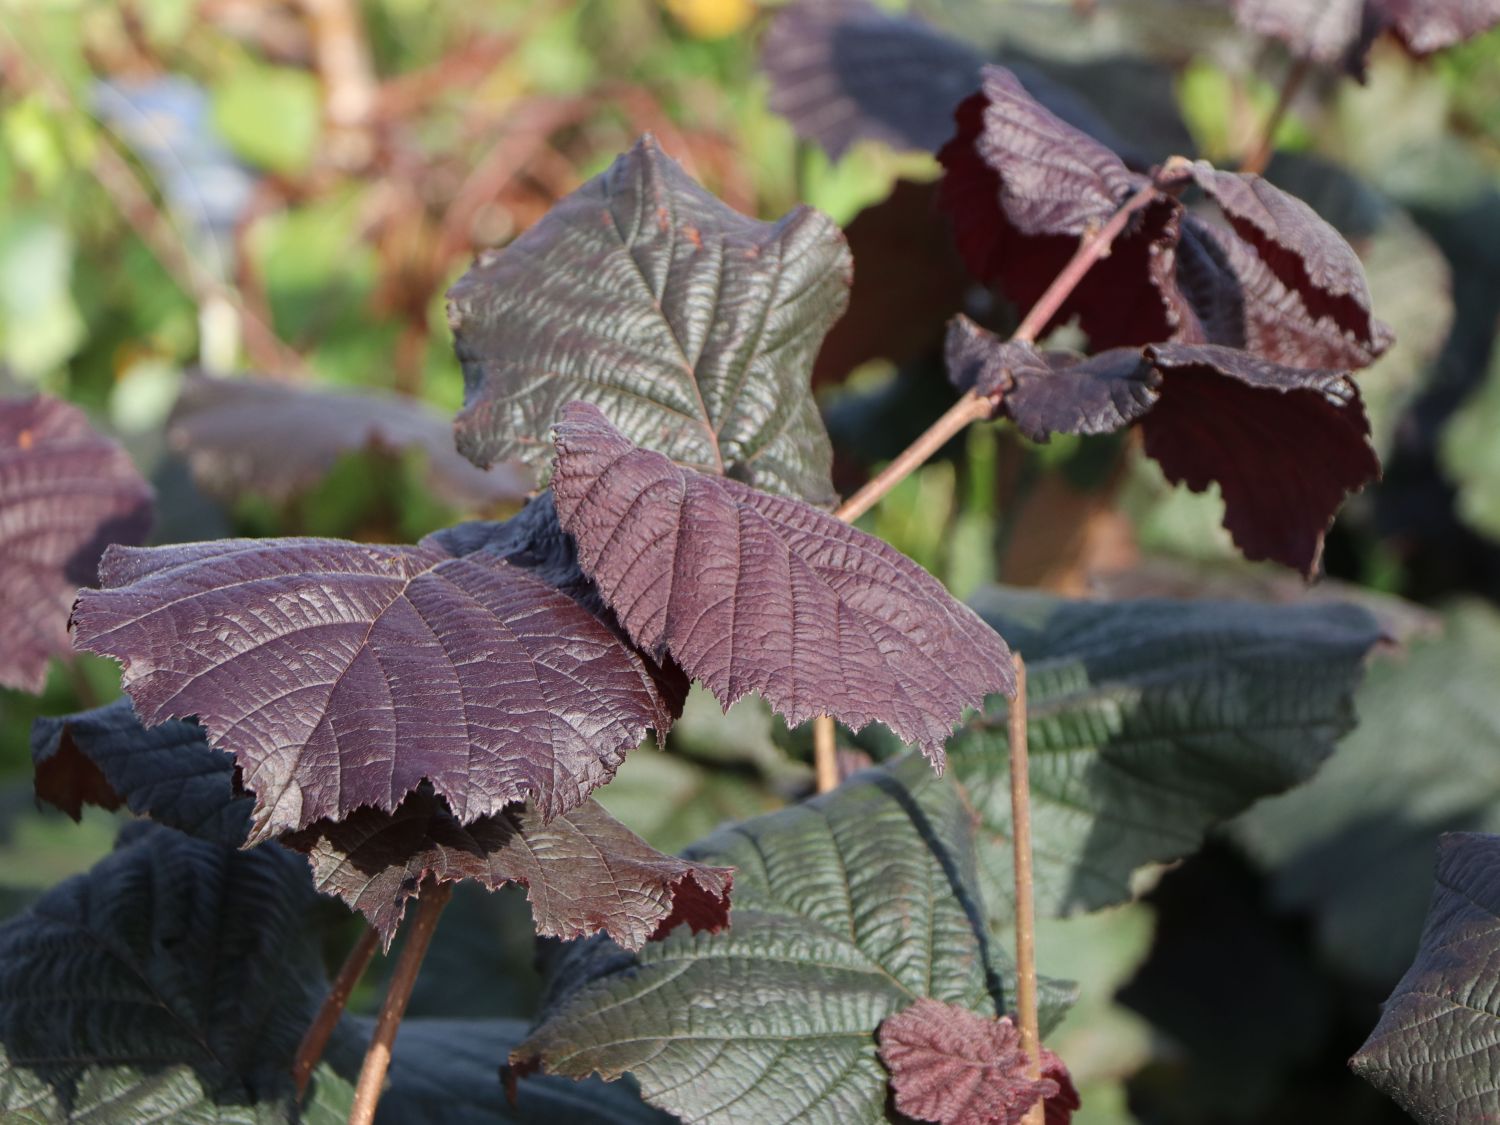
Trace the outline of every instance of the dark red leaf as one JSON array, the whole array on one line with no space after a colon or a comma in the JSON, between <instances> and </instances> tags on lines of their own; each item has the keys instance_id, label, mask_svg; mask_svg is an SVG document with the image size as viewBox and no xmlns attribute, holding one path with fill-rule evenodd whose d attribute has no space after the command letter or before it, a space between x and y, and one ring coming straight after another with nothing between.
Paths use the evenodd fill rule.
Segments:
<instances>
[{"instance_id":1,"label":"dark red leaf","mask_svg":"<svg viewBox=\"0 0 1500 1125\"><path fill-rule=\"evenodd\" d=\"M1051 1051L1042 1049L1043 1077L1030 1079L1018 1029L1009 1017L987 1018L959 1006L924 997L882 1023L878 1032L879 1054L890 1072L896 1110L912 1118L941 1125L1020 1125L1031 1106L1044 1099L1047 1125L1066 1125L1081 1103L1064 1063Z\"/></svg>"},{"instance_id":2,"label":"dark red leaf","mask_svg":"<svg viewBox=\"0 0 1500 1125\"><path fill-rule=\"evenodd\" d=\"M1379 462L1369 442L1369 428L1357 389L1346 372L1295 368L1264 361L1237 349L1208 345L1165 344L1147 348L1145 354L1162 374L1159 401L1142 421L1146 452L1158 461L1169 480L1201 492L1217 481L1225 501L1225 525L1244 554L1250 559L1272 559L1313 576L1318 566L1324 535L1344 497L1379 476Z\"/></svg>"},{"instance_id":3,"label":"dark red leaf","mask_svg":"<svg viewBox=\"0 0 1500 1125\"><path fill-rule=\"evenodd\" d=\"M256 800L252 841L368 806L389 811L426 779L466 823L528 798L549 818L577 805L609 777L649 727L664 733L681 706L680 691L579 600L545 582L545 574L483 549L457 558L440 538L415 546L371 546L330 539L241 540L108 552L100 569L105 590L84 592L73 613L76 645L122 661L125 687L146 723L196 714L214 743L232 751Z\"/></svg>"},{"instance_id":4,"label":"dark red leaf","mask_svg":"<svg viewBox=\"0 0 1500 1125\"><path fill-rule=\"evenodd\" d=\"M953 220L957 245L970 271L1024 309L1034 304L1076 250L1080 238L1100 226L1150 179L1127 168L1114 152L1056 116L1031 97L1009 70L985 67L983 89L958 106L956 134L937 155L946 170L940 189L940 203ZM1137 213L1104 259L1093 268L1063 304L1052 325L1076 316L1095 349L1140 345L1173 337L1181 321L1172 275L1182 205L1164 195Z\"/></svg>"},{"instance_id":5,"label":"dark red leaf","mask_svg":"<svg viewBox=\"0 0 1500 1125\"><path fill-rule=\"evenodd\" d=\"M987 693L1014 690L1010 656L1003 641L920 567L883 543L804 503L764 493L737 482L684 469L660 454L631 445L592 404L572 403L556 428L558 453L552 486L562 524L577 540L580 560L631 637L648 652L669 653L690 676L703 682L725 707L756 690L793 725L827 712L854 729L879 719L941 766L942 746L965 707L977 705Z\"/></svg>"},{"instance_id":6,"label":"dark red leaf","mask_svg":"<svg viewBox=\"0 0 1500 1125\"><path fill-rule=\"evenodd\" d=\"M1003 341L961 316L952 323L947 339L946 360L950 378L958 388L989 396L1001 395L998 412L1010 418L1029 439L1045 442L1052 433L1102 434L1117 431L1145 414L1157 400L1158 375L1137 349L1112 349L1088 358L1069 351L1041 351L1027 341Z\"/></svg>"},{"instance_id":7,"label":"dark red leaf","mask_svg":"<svg viewBox=\"0 0 1500 1125\"><path fill-rule=\"evenodd\" d=\"M47 396L0 400L0 631L5 636L0 663L0 683L36 693L44 686L50 657L68 652L67 614L79 587L94 584L99 557L110 543L141 543L152 523L152 492L119 445L95 432L80 409Z\"/></svg>"},{"instance_id":8,"label":"dark red leaf","mask_svg":"<svg viewBox=\"0 0 1500 1125\"><path fill-rule=\"evenodd\" d=\"M1220 171L1201 161L1192 165L1192 178L1217 202L1238 235L1252 246L1259 258L1284 287L1300 296L1309 318L1315 321L1329 320L1368 351L1372 358L1384 352L1393 341L1389 328L1373 318L1367 280L1360 259L1338 231L1322 219L1310 206L1259 176Z\"/></svg>"},{"instance_id":9,"label":"dark red leaf","mask_svg":"<svg viewBox=\"0 0 1500 1125\"><path fill-rule=\"evenodd\" d=\"M363 808L339 823L325 822L283 837L281 842L308 854L316 887L362 912L389 946L410 900L428 876L443 882L473 879L492 891L511 881L528 887L536 931L543 936L572 939L603 931L620 946L633 950L685 922L696 932L716 932L728 924L732 869L708 866L658 853L591 799L547 821L529 806L516 806L464 826L441 799L426 790L408 795L393 814Z\"/></svg>"},{"instance_id":10,"label":"dark red leaf","mask_svg":"<svg viewBox=\"0 0 1500 1125\"><path fill-rule=\"evenodd\" d=\"M1424 56L1451 46L1485 32L1500 22L1500 0L1386 0L1378 5L1395 33L1414 55Z\"/></svg>"},{"instance_id":11,"label":"dark red leaf","mask_svg":"<svg viewBox=\"0 0 1500 1125\"><path fill-rule=\"evenodd\" d=\"M534 486L527 471L518 463L501 463L486 471L477 468L455 450L451 423L446 417L416 400L370 392L336 392L249 378L224 379L200 377L187 381L169 423L168 442L186 457L197 482L208 491L231 500L250 493L279 503L314 486L324 478L342 454L368 449L393 452L419 448L427 458L427 480L435 496L456 508L476 509L521 503Z\"/></svg>"},{"instance_id":12,"label":"dark red leaf","mask_svg":"<svg viewBox=\"0 0 1500 1125\"><path fill-rule=\"evenodd\" d=\"M1243 28L1285 42L1293 54L1325 65L1338 67L1363 81L1369 47L1382 32L1390 29L1415 56L1425 56L1479 34L1500 23L1500 0L1235 0L1236 17Z\"/></svg>"}]
</instances>

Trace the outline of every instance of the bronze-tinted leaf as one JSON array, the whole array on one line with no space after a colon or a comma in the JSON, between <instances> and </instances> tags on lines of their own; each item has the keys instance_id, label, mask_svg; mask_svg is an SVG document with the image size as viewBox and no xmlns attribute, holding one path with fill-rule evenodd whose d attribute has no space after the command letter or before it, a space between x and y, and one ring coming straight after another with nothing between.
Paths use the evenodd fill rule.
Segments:
<instances>
[{"instance_id":1,"label":"bronze-tinted leaf","mask_svg":"<svg viewBox=\"0 0 1500 1125\"><path fill-rule=\"evenodd\" d=\"M1066 1125L1081 1103L1064 1063L1052 1052L1042 1048L1042 1078L1030 1079L1019 1031L1010 1017L990 1018L950 1003L924 997L882 1023L878 1035L880 1057L890 1071L896 1109L910 1118L942 1125L1019 1125L1039 1099L1045 1102L1046 1125Z\"/></svg>"},{"instance_id":2,"label":"bronze-tinted leaf","mask_svg":"<svg viewBox=\"0 0 1500 1125\"><path fill-rule=\"evenodd\" d=\"M1369 429L1358 391L1346 372L1286 367L1235 349L1211 345L1164 344L1145 349L1145 355L1162 374L1159 400L1142 421L1146 452L1156 459L1169 479L1200 492L1217 482L1225 502L1225 525L1247 558L1275 560L1310 575L1316 573L1325 533L1344 498L1379 476L1379 462L1369 441Z\"/></svg>"},{"instance_id":3,"label":"bronze-tinted leaf","mask_svg":"<svg viewBox=\"0 0 1500 1125\"><path fill-rule=\"evenodd\" d=\"M527 886L537 934L569 940L602 931L621 946L632 950L684 923L696 932L715 932L727 925L733 869L703 865L659 853L590 799L547 822L530 806L514 806L464 826L441 799L426 790L408 795L393 814L362 808L339 823L321 822L304 831L283 836L283 843L309 854L315 886L363 913L389 946L410 899L426 877L443 882L473 879L492 891L511 881Z\"/></svg>"},{"instance_id":4,"label":"bronze-tinted leaf","mask_svg":"<svg viewBox=\"0 0 1500 1125\"><path fill-rule=\"evenodd\" d=\"M582 802L651 728L664 733L682 704L678 687L625 643L614 627L534 571L484 549L458 558L437 538L416 546L372 546L330 539L226 540L154 549L111 549L100 568L104 590L84 592L74 611L77 647L117 658L124 664L124 687L148 724L196 714L214 743L232 751L256 800L252 840L370 807L391 811L426 779L465 823L529 798L548 819Z\"/></svg>"},{"instance_id":5,"label":"bronze-tinted leaf","mask_svg":"<svg viewBox=\"0 0 1500 1125\"><path fill-rule=\"evenodd\" d=\"M320 483L342 454L368 449L392 452L418 448L427 458L427 481L435 496L456 508L476 509L521 503L532 488L529 472L515 463L496 464L488 472L477 468L456 452L450 420L419 401L370 391L355 393L312 388L267 380L196 377L186 383L169 422L168 443L186 458L199 485L228 500L252 493L280 503Z\"/></svg>"},{"instance_id":6,"label":"bronze-tinted leaf","mask_svg":"<svg viewBox=\"0 0 1500 1125\"><path fill-rule=\"evenodd\" d=\"M998 287L1021 309L1033 305L1073 254L1081 237L1102 225L1150 179L1127 168L1114 152L1056 116L1034 99L1008 69L986 66L982 90L962 103L956 112L957 133L938 154L946 172L939 191L942 205L952 218L959 251L974 276ZM1052 325L1076 316L1095 349L1144 344L1171 338L1180 326L1180 312L1171 275L1182 205L1164 195L1140 210L1113 244L1110 255L1094 266L1062 305Z\"/></svg>"},{"instance_id":7,"label":"bronze-tinted leaf","mask_svg":"<svg viewBox=\"0 0 1500 1125\"><path fill-rule=\"evenodd\" d=\"M1145 414L1158 399L1159 376L1138 349L1116 348L1088 357L1061 350L1042 351L1027 341L1003 341L960 316L950 326L945 353L949 377L962 390L973 390L982 395L1000 396L998 413L1010 418L1021 432L1034 441L1046 441L1052 433L1102 434L1117 431Z\"/></svg>"},{"instance_id":8,"label":"bronze-tinted leaf","mask_svg":"<svg viewBox=\"0 0 1500 1125\"><path fill-rule=\"evenodd\" d=\"M0 400L0 630L5 637L0 664L0 684L35 692L42 690L51 656L68 653L67 614L79 587L94 584L99 557L110 543L140 543L152 522L152 492L119 445L97 433L79 408L47 396Z\"/></svg>"},{"instance_id":9,"label":"bronze-tinted leaf","mask_svg":"<svg viewBox=\"0 0 1500 1125\"><path fill-rule=\"evenodd\" d=\"M589 403L566 406L557 430L558 457L552 485L562 525L577 539L580 560L631 637L648 652L668 653L726 707L755 690L793 725L827 712L856 729L878 719L941 765L943 744L966 707L977 705L987 693L1014 690L1010 658L1003 641L920 567L883 543L806 504L677 466L663 455L635 447Z\"/></svg>"},{"instance_id":10,"label":"bronze-tinted leaf","mask_svg":"<svg viewBox=\"0 0 1500 1125\"><path fill-rule=\"evenodd\" d=\"M831 219L802 207L771 224L737 213L706 192L648 136L604 172L553 207L543 219L505 249L484 256L449 292L449 315L466 382L465 406L456 423L458 448L478 464L515 456L544 471L550 456L549 429L563 403L582 399L606 408L630 438L681 463L818 503L832 502L830 445L810 389L810 371L824 334L846 307L851 269L848 248Z\"/></svg>"}]
</instances>

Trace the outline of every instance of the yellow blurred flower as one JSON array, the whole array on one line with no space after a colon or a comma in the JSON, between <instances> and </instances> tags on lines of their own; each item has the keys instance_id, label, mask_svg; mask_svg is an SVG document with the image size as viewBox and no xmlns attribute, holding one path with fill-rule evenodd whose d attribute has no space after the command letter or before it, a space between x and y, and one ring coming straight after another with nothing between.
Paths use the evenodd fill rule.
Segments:
<instances>
[{"instance_id":1,"label":"yellow blurred flower","mask_svg":"<svg viewBox=\"0 0 1500 1125\"><path fill-rule=\"evenodd\" d=\"M678 24L693 37L701 39L719 39L744 30L755 15L755 0L663 0L664 6Z\"/></svg>"}]
</instances>

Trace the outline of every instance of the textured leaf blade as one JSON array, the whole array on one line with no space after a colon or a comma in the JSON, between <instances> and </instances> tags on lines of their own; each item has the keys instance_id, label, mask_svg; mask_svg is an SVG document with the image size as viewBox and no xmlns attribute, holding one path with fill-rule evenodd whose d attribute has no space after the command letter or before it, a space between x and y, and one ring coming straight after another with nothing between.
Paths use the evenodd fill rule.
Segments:
<instances>
[{"instance_id":1,"label":"textured leaf blade","mask_svg":"<svg viewBox=\"0 0 1500 1125\"><path fill-rule=\"evenodd\" d=\"M1074 602L993 588L975 599L983 615L1005 631L1027 659L1029 735L1038 911L1061 914L1104 907L1130 898L1130 876L1143 864L1180 858L1195 851L1211 828L1237 815L1254 802L1309 779L1353 724L1352 693L1361 676L1363 659L1381 635L1368 613L1350 606L1268 606L1251 603L1175 602L1151 599L1119 603ZM949 745L951 767L982 819L981 869L986 902L999 911L1011 897L1007 716L1003 700L993 699L984 714L971 719Z\"/></svg>"},{"instance_id":2,"label":"textured leaf blade","mask_svg":"<svg viewBox=\"0 0 1500 1125\"><path fill-rule=\"evenodd\" d=\"M469 463L454 449L452 427L445 417L416 400L370 392L346 393L249 378L223 379L200 377L187 381L168 423L168 443L186 457L199 486L230 501L248 493L283 502L321 482L342 454L371 449L392 452L416 448L426 456L428 482L435 496L458 508L473 509L522 503L532 487L528 472L513 464L499 464L486 472Z\"/></svg>"},{"instance_id":3,"label":"textured leaf blade","mask_svg":"<svg viewBox=\"0 0 1500 1125\"><path fill-rule=\"evenodd\" d=\"M568 406L557 428L558 459L552 486L561 523L578 542L580 561L633 639L648 651L669 653L690 676L703 682L725 707L755 690L793 725L827 712L856 729L878 719L942 764L942 744L963 711L991 692L1013 690L1013 672L1005 643L927 573L887 545L808 505L676 466L661 454L635 447L592 406L581 403Z\"/></svg>"},{"instance_id":4,"label":"textured leaf blade","mask_svg":"<svg viewBox=\"0 0 1500 1125\"><path fill-rule=\"evenodd\" d=\"M1500 1115L1500 1094L1495 1087L1500 1008L1494 985L1500 954L1500 836L1456 832L1440 838L1436 885L1423 936L1414 961L1384 1005L1379 1023L1350 1063L1356 1071L1396 1101L1418 1121L1431 1125L1456 1121L1484 1121Z\"/></svg>"},{"instance_id":5,"label":"textured leaf blade","mask_svg":"<svg viewBox=\"0 0 1500 1125\"><path fill-rule=\"evenodd\" d=\"M973 896L973 863L968 818L953 789L912 759L901 776L885 771L864 774L823 798L724 830L689 851L698 861L733 864L738 871L732 926L722 935L690 937L679 933L631 958L601 948L580 950L558 970L566 984L514 1058L519 1063L538 1060L549 1073L574 1075L634 1073L647 1100L694 1122L800 1121L827 1124L883 1120L888 1076L878 1060L875 1036L881 1021L925 995L993 1016L998 1002L996 969Z\"/></svg>"},{"instance_id":6,"label":"textured leaf blade","mask_svg":"<svg viewBox=\"0 0 1500 1125\"><path fill-rule=\"evenodd\" d=\"M1044 1100L1047 1125L1067 1125L1080 1102L1064 1064L1052 1051L1042 1048L1042 1076L1032 1080L1019 1031L1010 1017L988 1018L951 1004L924 997L882 1024L879 1034L879 1056L889 1069L896 1108L907 1116L944 1125L1021 1125L1029 1109Z\"/></svg>"},{"instance_id":7,"label":"textured leaf blade","mask_svg":"<svg viewBox=\"0 0 1500 1125\"><path fill-rule=\"evenodd\" d=\"M554 207L545 218L504 250L481 259L449 292L449 316L465 375L466 404L456 423L459 449L479 465L513 455L544 471L550 455L548 431L564 403L582 399L601 405L634 440L687 465L821 504L832 502L831 449L810 390L810 370L824 334L846 306L851 272L849 253L835 224L805 207L772 224L740 216L703 190L648 137L603 173Z\"/></svg>"},{"instance_id":8,"label":"textured leaf blade","mask_svg":"<svg viewBox=\"0 0 1500 1125\"><path fill-rule=\"evenodd\" d=\"M121 448L95 431L78 407L44 396L21 399L0 399L0 627L7 638L0 661L0 683L37 693L44 686L49 658L68 652L67 613L79 586L93 585L99 557L110 543L141 543L151 526L153 493Z\"/></svg>"},{"instance_id":9,"label":"textured leaf blade","mask_svg":"<svg viewBox=\"0 0 1500 1125\"><path fill-rule=\"evenodd\" d=\"M548 818L575 806L608 777L649 728L666 731L682 700L672 684L573 597L491 550L455 557L436 539L415 547L370 546L331 540L228 540L165 548L110 551L100 571L106 589L84 592L74 612L77 647L122 660L125 688L146 723L196 715L214 743L233 753L256 800L252 841L369 807L390 811L426 780L464 822L531 798Z\"/></svg>"}]
</instances>

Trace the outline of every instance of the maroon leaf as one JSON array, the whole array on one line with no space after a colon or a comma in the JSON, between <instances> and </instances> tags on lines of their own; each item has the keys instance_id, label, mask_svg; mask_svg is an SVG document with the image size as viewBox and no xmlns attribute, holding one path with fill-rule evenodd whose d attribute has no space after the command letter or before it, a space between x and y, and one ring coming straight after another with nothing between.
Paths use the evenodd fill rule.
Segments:
<instances>
[{"instance_id":1,"label":"maroon leaf","mask_svg":"<svg viewBox=\"0 0 1500 1125\"><path fill-rule=\"evenodd\" d=\"M1027 341L1003 341L962 316L951 324L945 353L950 377L958 388L1000 398L998 408L1032 441L1046 441L1052 433L1102 434L1117 431L1146 413L1157 400L1158 375L1137 349L1112 349L1088 358L1066 351L1041 351Z\"/></svg>"},{"instance_id":2,"label":"maroon leaf","mask_svg":"<svg viewBox=\"0 0 1500 1125\"><path fill-rule=\"evenodd\" d=\"M879 1055L890 1071L896 1109L909 1117L942 1125L1019 1125L1037 1100L1044 1100L1047 1125L1066 1125L1081 1102L1065 1066L1055 1053L1042 1048L1042 1078L1030 1079L1018 1029L1009 1017L987 1018L959 1006L924 997L882 1023L878 1033Z\"/></svg>"},{"instance_id":3,"label":"maroon leaf","mask_svg":"<svg viewBox=\"0 0 1500 1125\"><path fill-rule=\"evenodd\" d=\"M1339 67L1362 81L1370 45L1384 30L1391 30L1414 55L1424 56L1466 40L1500 23L1500 0L1234 0L1235 14L1242 28L1286 42L1293 54L1325 65Z\"/></svg>"},{"instance_id":4,"label":"maroon leaf","mask_svg":"<svg viewBox=\"0 0 1500 1125\"><path fill-rule=\"evenodd\" d=\"M1376 4L1406 47L1415 55L1424 56L1454 45L1488 30L1500 22L1500 0L1386 0Z\"/></svg>"},{"instance_id":5,"label":"maroon leaf","mask_svg":"<svg viewBox=\"0 0 1500 1125\"><path fill-rule=\"evenodd\" d=\"M1262 360L1236 349L1210 345L1165 344L1146 348L1145 355L1161 372L1160 399L1142 421L1146 452L1158 461L1169 480L1201 492L1217 481L1225 502L1225 525L1244 554L1250 559L1271 559L1313 575L1318 567L1324 535L1344 497L1379 476L1379 462L1369 442L1369 428L1357 389L1346 372L1293 368Z\"/></svg>"},{"instance_id":6,"label":"maroon leaf","mask_svg":"<svg viewBox=\"0 0 1500 1125\"><path fill-rule=\"evenodd\" d=\"M40 396L21 399L0 399L0 630L4 635L4 655L0 657L0 683L36 693L44 686L50 657L68 652L67 613L80 586L94 584L99 557L111 542L140 543L152 523L152 492L119 445L95 432L80 409L50 397Z\"/></svg>"},{"instance_id":7,"label":"maroon leaf","mask_svg":"<svg viewBox=\"0 0 1500 1125\"><path fill-rule=\"evenodd\" d=\"M942 746L965 707L977 705L987 693L1014 690L1009 653L1002 640L922 569L885 544L804 503L763 493L737 482L682 469L660 454L633 446L589 403L567 405L556 429L558 452L552 487L562 524L577 540L580 561L633 639L649 652L667 652L727 706L756 690L793 725L827 712L854 729L879 719L942 766Z\"/></svg>"},{"instance_id":8,"label":"maroon leaf","mask_svg":"<svg viewBox=\"0 0 1500 1125\"><path fill-rule=\"evenodd\" d=\"M464 826L449 810L444 801L425 789L408 795L392 814L362 808L340 822L320 822L281 841L308 854L316 887L362 912L389 947L407 906L425 877L447 882L471 878L492 891L511 881L528 887L536 931L543 936L572 939L603 931L619 945L633 950L685 923L696 932L716 932L727 925L733 869L703 865L658 853L591 799L547 821L530 806L515 806Z\"/></svg>"},{"instance_id":9,"label":"maroon leaf","mask_svg":"<svg viewBox=\"0 0 1500 1125\"><path fill-rule=\"evenodd\" d=\"M1024 309L1033 305L1076 250L1079 239L1102 224L1150 179L1129 169L1113 151L1066 123L1032 98L1009 70L986 66L982 90L962 103L956 112L957 133L937 155L945 170L939 201L953 220L958 247L970 271ZM1107 256L1086 275L1050 323L1059 324L1076 315L1096 349L1144 344L1173 337L1182 320L1172 276L1182 206L1164 195L1136 213Z\"/></svg>"},{"instance_id":10,"label":"maroon leaf","mask_svg":"<svg viewBox=\"0 0 1500 1125\"><path fill-rule=\"evenodd\" d=\"M415 400L371 392L355 393L321 390L250 378L222 379L199 377L186 383L169 423L168 442L186 457L197 482L206 489L230 500L252 493L280 503L320 483L342 454L368 449L396 452L410 448L420 449L427 458L427 480L435 496L456 508L475 509L522 502L533 486L528 472L516 463L500 463L487 472L477 468L455 450L451 422L441 414Z\"/></svg>"},{"instance_id":11,"label":"maroon leaf","mask_svg":"<svg viewBox=\"0 0 1500 1125\"><path fill-rule=\"evenodd\" d=\"M235 754L246 787L256 795L252 841L368 806L391 811L426 779L465 823L531 798L547 819L574 807L608 778L649 727L664 733L681 706L680 686L628 646L611 625L532 570L485 549L457 558L441 538L410 546L371 546L332 539L234 540L151 549L111 549L100 568L105 590L84 592L74 611L75 645L122 661L125 687L147 724L196 714L214 742Z\"/></svg>"},{"instance_id":12,"label":"maroon leaf","mask_svg":"<svg viewBox=\"0 0 1500 1125\"><path fill-rule=\"evenodd\" d=\"M1238 235L1253 247L1259 259L1285 288L1301 297L1308 318L1314 321L1331 321L1341 332L1355 339L1373 358L1386 350L1393 341L1388 327L1372 318L1367 280L1359 258L1343 237L1308 205L1257 175L1223 172L1201 161L1192 165L1192 178L1217 202Z\"/></svg>"}]
</instances>

